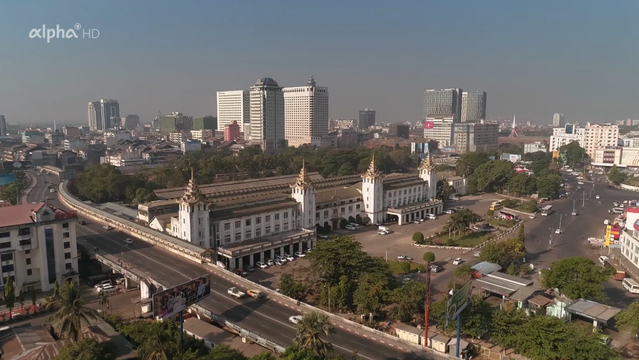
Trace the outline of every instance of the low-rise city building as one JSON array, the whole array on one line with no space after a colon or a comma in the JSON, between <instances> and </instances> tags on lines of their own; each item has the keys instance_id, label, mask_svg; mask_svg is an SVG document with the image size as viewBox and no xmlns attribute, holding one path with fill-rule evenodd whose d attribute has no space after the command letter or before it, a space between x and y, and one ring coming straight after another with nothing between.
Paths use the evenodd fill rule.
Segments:
<instances>
[{"instance_id":1,"label":"low-rise city building","mask_svg":"<svg viewBox=\"0 0 639 360\"><path fill-rule=\"evenodd\" d=\"M528 153L543 152L547 152L547 144L546 144L542 142L536 142L532 143L528 143L524 144L524 154Z\"/></svg>"},{"instance_id":2,"label":"low-rise city building","mask_svg":"<svg viewBox=\"0 0 639 360\"><path fill-rule=\"evenodd\" d=\"M550 138L549 151L558 151L560 147L561 147L575 141L579 143L579 145L583 147L585 140L585 129L578 126L574 124L567 124L561 128L553 128L553 134Z\"/></svg>"}]
</instances>

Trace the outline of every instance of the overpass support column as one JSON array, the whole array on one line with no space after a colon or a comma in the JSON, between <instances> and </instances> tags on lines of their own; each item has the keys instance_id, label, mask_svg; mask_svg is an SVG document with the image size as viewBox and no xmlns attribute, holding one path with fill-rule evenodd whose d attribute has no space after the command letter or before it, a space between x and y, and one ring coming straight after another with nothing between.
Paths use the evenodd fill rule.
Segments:
<instances>
[{"instance_id":1,"label":"overpass support column","mask_svg":"<svg viewBox=\"0 0 639 360\"><path fill-rule=\"evenodd\" d=\"M151 295L151 290L149 285L146 281L142 280L140 280L140 291L141 289L140 295L141 299L146 299L151 298L152 294ZM152 305L149 301L149 303L144 303L141 307L141 312L143 313L147 313L152 311Z\"/></svg>"},{"instance_id":2,"label":"overpass support column","mask_svg":"<svg viewBox=\"0 0 639 360\"><path fill-rule=\"evenodd\" d=\"M240 256L238 259L238 261L239 269L243 269L244 268L243 263L243 256Z\"/></svg>"},{"instance_id":3,"label":"overpass support column","mask_svg":"<svg viewBox=\"0 0 639 360\"><path fill-rule=\"evenodd\" d=\"M254 254L251 254L249 257L249 264L251 267L254 266L254 258L255 258Z\"/></svg>"}]
</instances>

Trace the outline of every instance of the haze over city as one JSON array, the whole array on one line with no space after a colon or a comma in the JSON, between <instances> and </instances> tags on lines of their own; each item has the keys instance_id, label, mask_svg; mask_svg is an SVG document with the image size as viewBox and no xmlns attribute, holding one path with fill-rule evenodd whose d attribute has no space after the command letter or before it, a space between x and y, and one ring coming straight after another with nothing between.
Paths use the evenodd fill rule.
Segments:
<instances>
[{"instance_id":1,"label":"haze over city","mask_svg":"<svg viewBox=\"0 0 639 360\"><path fill-rule=\"evenodd\" d=\"M138 114L145 124L159 112L179 111L195 115L216 114L216 91L249 88L258 78L271 77L283 86L301 86L313 74L319 86L327 86L331 93L330 118L356 118L360 109L375 108L379 122L421 121L424 89L458 87L488 93L487 118L517 116L517 122L550 123L554 112L563 112L570 121L601 122L636 117L634 84L638 77L634 64L637 56L635 15L639 9L636 1L597 1L529 2L490 1L465 3L409 1L394 4L378 1L325 1L318 3L279 1L275 4L255 1L235 2L182 2L154 1L97 3L29 1L0 4L0 14L4 14L0 29L0 110L11 123L36 123L56 120L60 123L86 123L86 102L102 98L118 98L123 114ZM30 30L58 25L67 30L80 23L83 30L98 29L98 39L47 39L30 38Z\"/></svg>"}]
</instances>

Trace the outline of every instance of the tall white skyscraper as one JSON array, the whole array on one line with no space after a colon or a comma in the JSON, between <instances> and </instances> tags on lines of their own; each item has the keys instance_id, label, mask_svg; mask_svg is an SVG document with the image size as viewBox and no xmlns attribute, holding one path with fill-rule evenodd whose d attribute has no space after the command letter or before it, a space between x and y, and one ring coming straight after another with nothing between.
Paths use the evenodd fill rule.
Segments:
<instances>
[{"instance_id":1,"label":"tall white skyscraper","mask_svg":"<svg viewBox=\"0 0 639 360\"><path fill-rule=\"evenodd\" d=\"M238 90L234 91L221 91L217 92L217 131L224 131L225 126L231 124L235 121L243 128L245 123L246 124L250 123L250 98L248 90Z\"/></svg>"},{"instance_id":2,"label":"tall white skyscraper","mask_svg":"<svg viewBox=\"0 0 639 360\"><path fill-rule=\"evenodd\" d=\"M6 136L8 132L6 122L5 116L4 115L0 115L0 137L5 136Z\"/></svg>"},{"instance_id":3,"label":"tall white skyscraper","mask_svg":"<svg viewBox=\"0 0 639 360\"><path fill-rule=\"evenodd\" d=\"M99 101L88 102L88 124L91 130L103 130L102 126L103 124L101 118L101 109Z\"/></svg>"},{"instance_id":4,"label":"tall white skyscraper","mask_svg":"<svg viewBox=\"0 0 639 360\"><path fill-rule=\"evenodd\" d=\"M487 96L486 92L477 91L475 92L462 92L461 113L461 122L473 122L483 120L485 120L486 116L486 104Z\"/></svg>"},{"instance_id":5,"label":"tall white skyscraper","mask_svg":"<svg viewBox=\"0 0 639 360\"><path fill-rule=\"evenodd\" d=\"M565 123L565 121L564 114L560 113L555 113L553 116L553 127L564 127Z\"/></svg>"},{"instance_id":6,"label":"tall white skyscraper","mask_svg":"<svg viewBox=\"0 0 639 360\"><path fill-rule=\"evenodd\" d=\"M270 78L263 78L257 80L256 84L250 88L250 114L251 142L259 143L263 151L271 151L280 148L286 147L285 134L284 99L282 89L276 81Z\"/></svg>"},{"instance_id":7,"label":"tall white skyscraper","mask_svg":"<svg viewBox=\"0 0 639 360\"><path fill-rule=\"evenodd\" d=\"M328 133L329 105L329 95L327 87L317 87L312 75L308 81L306 86L294 87L286 87L282 89L284 98L285 112L285 137L289 146L299 146L305 144L313 144L318 146L322 146L322 138L326 137Z\"/></svg>"}]
</instances>

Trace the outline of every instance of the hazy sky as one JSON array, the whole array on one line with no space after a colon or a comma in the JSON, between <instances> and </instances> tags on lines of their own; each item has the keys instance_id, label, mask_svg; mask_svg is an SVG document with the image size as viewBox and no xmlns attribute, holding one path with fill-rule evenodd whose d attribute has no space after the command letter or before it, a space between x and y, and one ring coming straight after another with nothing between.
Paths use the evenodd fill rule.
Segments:
<instances>
[{"instance_id":1,"label":"hazy sky","mask_svg":"<svg viewBox=\"0 0 639 360\"><path fill-rule=\"evenodd\" d=\"M358 110L368 107L377 110L377 121L416 121L422 118L423 90L430 88L460 87L466 90L482 90L488 92L488 117L517 115L518 122L550 123L553 112L564 112L568 121L604 121L639 116L637 102L639 83L637 0L510 1L428 1L326 0L317 2L280 0L270 1L28 1L8 0L0 2L0 111L9 122L70 121L87 123L87 101L111 97L120 101L121 114L139 114L145 123L159 112L180 111L189 115L215 114L215 92L221 90L249 89L259 77L272 77L283 86L303 86L311 73L319 85L330 88L330 118L356 118ZM77 39L29 39L31 29L45 26L70 29L78 22L84 29L99 29L99 39Z\"/></svg>"}]
</instances>

